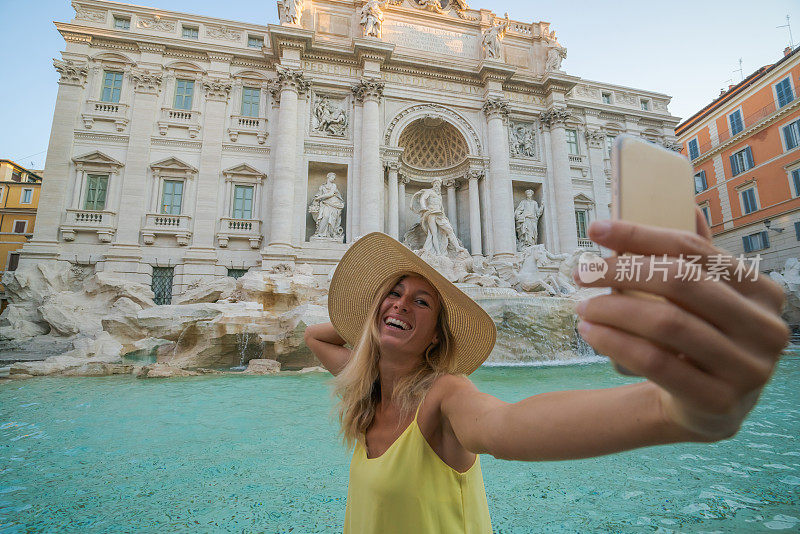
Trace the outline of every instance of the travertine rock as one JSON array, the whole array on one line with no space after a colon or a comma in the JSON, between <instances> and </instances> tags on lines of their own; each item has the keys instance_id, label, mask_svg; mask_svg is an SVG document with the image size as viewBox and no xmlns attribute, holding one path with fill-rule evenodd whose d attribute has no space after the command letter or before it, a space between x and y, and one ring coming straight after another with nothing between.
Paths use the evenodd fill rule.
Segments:
<instances>
[{"instance_id":1,"label":"travertine rock","mask_svg":"<svg viewBox=\"0 0 800 534\"><path fill-rule=\"evenodd\" d=\"M327 371L324 367L320 366L314 366L310 367L305 367L298 371L299 374L303 374L319 372L327 372Z\"/></svg>"},{"instance_id":2,"label":"travertine rock","mask_svg":"<svg viewBox=\"0 0 800 534\"><path fill-rule=\"evenodd\" d=\"M773 271L769 274L772 280L779 284L786 294L786 303L782 315L783 319L796 331L800 326L800 261L796 258L788 258L782 271Z\"/></svg>"},{"instance_id":3,"label":"travertine rock","mask_svg":"<svg viewBox=\"0 0 800 534\"><path fill-rule=\"evenodd\" d=\"M161 363L158 363L142 367L137 376L139 378L160 378L177 377L198 376L204 373L196 371L191 371L175 367Z\"/></svg>"},{"instance_id":4,"label":"travertine rock","mask_svg":"<svg viewBox=\"0 0 800 534\"><path fill-rule=\"evenodd\" d=\"M235 279L228 277L201 284L190 285L182 295L173 299L173 304L181 305L185 304L208 303L212 303L230 296L236 288L237 284Z\"/></svg>"},{"instance_id":5,"label":"travertine rock","mask_svg":"<svg viewBox=\"0 0 800 534\"><path fill-rule=\"evenodd\" d=\"M244 374L257 374L261 375L268 374L277 374L281 368L281 364L277 361L269 359L253 359L248 362L247 368L244 372Z\"/></svg>"}]
</instances>

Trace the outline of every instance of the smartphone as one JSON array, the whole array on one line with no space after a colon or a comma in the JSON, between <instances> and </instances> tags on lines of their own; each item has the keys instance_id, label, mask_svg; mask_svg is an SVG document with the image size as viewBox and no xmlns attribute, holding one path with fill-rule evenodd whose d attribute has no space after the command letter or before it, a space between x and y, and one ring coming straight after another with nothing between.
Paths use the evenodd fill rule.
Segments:
<instances>
[{"instance_id":1,"label":"smartphone","mask_svg":"<svg viewBox=\"0 0 800 534\"><path fill-rule=\"evenodd\" d=\"M612 167L612 218L648 225L696 232L695 199L693 184L693 167L686 157L632 135L622 135L617 137L612 147L611 161ZM638 291L623 291L627 294L641 298L662 299L662 297ZM615 363L616 371L628 375L636 375Z\"/></svg>"}]
</instances>

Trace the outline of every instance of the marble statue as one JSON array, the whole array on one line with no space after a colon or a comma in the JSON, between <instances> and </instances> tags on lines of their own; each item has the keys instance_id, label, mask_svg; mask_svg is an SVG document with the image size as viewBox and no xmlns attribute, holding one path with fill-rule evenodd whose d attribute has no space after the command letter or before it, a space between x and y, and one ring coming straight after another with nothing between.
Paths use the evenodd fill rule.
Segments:
<instances>
[{"instance_id":1,"label":"marble statue","mask_svg":"<svg viewBox=\"0 0 800 534\"><path fill-rule=\"evenodd\" d=\"M509 20L507 12L505 21L497 25L494 24L483 32L482 44L485 59L495 59L499 60L501 56L500 42L509 27Z\"/></svg>"},{"instance_id":2,"label":"marble statue","mask_svg":"<svg viewBox=\"0 0 800 534\"><path fill-rule=\"evenodd\" d=\"M424 9L432 12L439 13L443 13L443 8L442 4L440 0L417 0L418 5Z\"/></svg>"},{"instance_id":3,"label":"marble statue","mask_svg":"<svg viewBox=\"0 0 800 534\"><path fill-rule=\"evenodd\" d=\"M514 214L516 223L517 243L518 251L525 247L536 245L538 238L538 222L544 209L544 205L539 206L537 202L533 198L534 191L529 189L525 193L527 197L519 202Z\"/></svg>"},{"instance_id":4,"label":"marble statue","mask_svg":"<svg viewBox=\"0 0 800 534\"><path fill-rule=\"evenodd\" d=\"M300 25L300 22L304 5L304 0L278 0L279 19L281 24Z\"/></svg>"},{"instance_id":5,"label":"marble statue","mask_svg":"<svg viewBox=\"0 0 800 534\"><path fill-rule=\"evenodd\" d=\"M576 288L569 278L561 272L560 266L570 260L570 255L565 253L559 254L551 253L541 244L537 244L526 249L521 267L516 275L516 281L515 288L519 291L538 291L545 290L552 296L558 296L569 295L575 292Z\"/></svg>"},{"instance_id":6,"label":"marble statue","mask_svg":"<svg viewBox=\"0 0 800 534\"><path fill-rule=\"evenodd\" d=\"M316 231L310 240L321 240L343 242L344 232L341 226L341 213L345 205L344 201L335 183L336 174L332 172L327 174L326 182L320 186L309 207L309 212L313 215L316 225Z\"/></svg>"},{"instance_id":7,"label":"marble statue","mask_svg":"<svg viewBox=\"0 0 800 534\"><path fill-rule=\"evenodd\" d=\"M411 210L420 215L420 222L409 230L409 234L419 234L424 235L424 244L420 247L422 251L438 256L448 256L448 249L457 253L463 249L447 217L444 212L441 191L441 180L437 178L433 180L431 188L421 190L414 194L411 201Z\"/></svg>"},{"instance_id":8,"label":"marble statue","mask_svg":"<svg viewBox=\"0 0 800 534\"><path fill-rule=\"evenodd\" d=\"M384 17L382 9L390 0L369 0L361 9L360 13L361 17L360 24L362 25L365 37L370 37L381 38L382 24Z\"/></svg>"},{"instance_id":9,"label":"marble statue","mask_svg":"<svg viewBox=\"0 0 800 534\"><path fill-rule=\"evenodd\" d=\"M535 157L536 153L535 146L535 135L533 125L515 124L511 130L511 156Z\"/></svg>"},{"instance_id":10,"label":"marble statue","mask_svg":"<svg viewBox=\"0 0 800 534\"><path fill-rule=\"evenodd\" d=\"M320 132L339 137L344 136L348 123L348 118L346 112L341 108L333 105L328 98L323 96L316 101L314 112L314 116L317 123L314 129Z\"/></svg>"},{"instance_id":11,"label":"marble statue","mask_svg":"<svg viewBox=\"0 0 800 534\"><path fill-rule=\"evenodd\" d=\"M567 49L555 43L551 43L548 47L547 57L545 67L545 71L557 71L561 70L561 63L567 56Z\"/></svg>"}]
</instances>

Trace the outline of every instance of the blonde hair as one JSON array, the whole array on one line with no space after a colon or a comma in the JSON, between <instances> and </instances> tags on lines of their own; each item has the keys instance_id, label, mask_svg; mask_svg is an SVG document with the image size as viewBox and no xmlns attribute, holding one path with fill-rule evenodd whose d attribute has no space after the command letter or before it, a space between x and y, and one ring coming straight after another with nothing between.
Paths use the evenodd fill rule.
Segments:
<instances>
[{"instance_id":1,"label":"blonde hair","mask_svg":"<svg viewBox=\"0 0 800 534\"><path fill-rule=\"evenodd\" d=\"M378 289L371 305L361 336L353 348L348 363L334 379L334 395L339 396L338 415L343 441L348 448L352 448L360 437L364 435L374 417L377 405L381 397L378 362L380 358L379 335L380 308L383 301L391 290L405 277L422 275L408 271L386 280ZM401 421L414 411L438 376L454 372L455 366L452 348L452 334L448 326L446 311L440 298L440 309L437 325L438 342L429 346L415 369L396 383L391 398L400 406Z\"/></svg>"}]
</instances>

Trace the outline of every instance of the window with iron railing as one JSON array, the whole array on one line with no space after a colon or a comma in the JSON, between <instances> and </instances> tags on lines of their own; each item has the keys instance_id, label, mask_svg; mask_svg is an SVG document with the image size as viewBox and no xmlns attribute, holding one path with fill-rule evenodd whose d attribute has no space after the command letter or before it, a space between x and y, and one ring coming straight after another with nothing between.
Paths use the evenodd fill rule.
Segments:
<instances>
[{"instance_id":1,"label":"window with iron railing","mask_svg":"<svg viewBox=\"0 0 800 534\"><path fill-rule=\"evenodd\" d=\"M742 119L741 110L736 110L728 116L730 127L730 131L732 136L737 134L744 129L744 124Z\"/></svg>"},{"instance_id":2,"label":"window with iron railing","mask_svg":"<svg viewBox=\"0 0 800 534\"><path fill-rule=\"evenodd\" d=\"M788 76L776 84L774 85L777 99L778 107L783 107L794 100L794 93L792 89L790 78Z\"/></svg>"}]
</instances>

